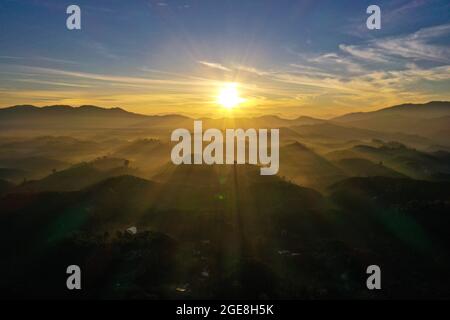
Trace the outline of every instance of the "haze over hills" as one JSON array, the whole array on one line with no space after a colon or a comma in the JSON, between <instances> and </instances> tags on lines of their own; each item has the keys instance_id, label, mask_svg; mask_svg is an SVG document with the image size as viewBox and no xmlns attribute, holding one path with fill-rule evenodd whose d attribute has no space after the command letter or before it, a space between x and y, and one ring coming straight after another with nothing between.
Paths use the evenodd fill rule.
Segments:
<instances>
[{"instance_id":1,"label":"haze over hills","mask_svg":"<svg viewBox=\"0 0 450 320\"><path fill-rule=\"evenodd\" d=\"M170 115L163 116L159 115L147 115L130 112L118 107L114 108L103 108L98 106L88 105L84 105L77 107L66 105L54 105L39 107L31 105L18 105L8 107L0 108L1 119L5 121L4 117L19 117L45 115L54 115L59 116L66 115L107 116L130 117L158 117L163 118ZM419 118L434 118L450 116L450 101L431 101L423 104L405 104L382 108L378 110L370 112L359 112L346 114L330 119L343 122L367 119L375 116L386 115L392 115L405 116ZM326 119L320 119L304 116L300 116L295 119L291 119L292 123L301 122L304 124L310 124L319 123ZM265 115L265 116L251 117L273 121L277 118L279 121L288 120L275 116ZM206 120L211 118L203 118ZM179 117L186 117L177 115Z\"/></svg>"},{"instance_id":2,"label":"haze over hills","mask_svg":"<svg viewBox=\"0 0 450 320\"><path fill-rule=\"evenodd\" d=\"M28 105L19 105L6 108L0 109L0 128L7 129L28 125L31 128L36 127L41 128L45 126L51 126L55 128L93 128L97 127L102 128L145 128L150 126L157 127L170 127L185 126L192 127L193 118L180 115L147 115L132 113L119 108L103 108L95 106L85 106L75 107L64 105L59 105L39 107ZM204 124L205 128L212 127L218 128L237 127L247 128L252 127L263 127L267 128L307 124L321 123L323 120L307 117L300 117L291 120L287 119L283 119L277 116L268 115L256 117L222 118L217 119L211 118L200 118Z\"/></svg>"},{"instance_id":3,"label":"haze over hills","mask_svg":"<svg viewBox=\"0 0 450 320\"><path fill-rule=\"evenodd\" d=\"M448 136L438 134L447 130L448 102L398 106L366 114L349 115L331 120L308 118L284 119L274 116L202 119L204 128L280 128L280 170L277 176L261 176L257 165L173 165L169 157L173 146L169 136L174 128L193 129L193 118L178 115L152 116L135 114L116 108L54 106L48 107L19 106L0 110L0 225L2 229L0 246L7 264L0 264L2 294L14 297L68 297L55 276L64 265L78 263L87 274L95 274L87 280L80 298L279 298L379 298L380 294L369 292L361 279L368 264L390 265L390 272L382 276L386 282L381 298L444 297L449 295L450 283L440 277L450 268L449 209L450 157ZM16 285L18 279L24 279L30 263L37 266L40 279ZM397 124L395 131L385 124Z\"/></svg>"},{"instance_id":4,"label":"haze over hills","mask_svg":"<svg viewBox=\"0 0 450 320\"><path fill-rule=\"evenodd\" d=\"M422 104L406 104L387 108L372 112L367 112L353 113L334 118L332 120L348 126L387 132L401 132L411 134L415 134L430 138L440 143L448 144L448 136L450 132L450 102L442 101L435 101Z\"/></svg>"},{"instance_id":5,"label":"haze over hills","mask_svg":"<svg viewBox=\"0 0 450 320\"><path fill-rule=\"evenodd\" d=\"M351 113L336 117L332 120L343 121L351 121L362 120L374 117L375 116L382 116L391 115L404 116L418 118L435 118L447 116L450 116L450 101L432 101L422 104L406 104L398 105L380 109L375 111L369 112L363 112Z\"/></svg>"},{"instance_id":6,"label":"haze over hills","mask_svg":"<svg viewBox=\"0 0 450 320\"><path fill-rule=\"evenodd\" d=\"M415 140L415 144L427 143L424 138L433 140L438 144L448 145L446 136L450 127L450 102L431 102L424 104L406 104L382 109L373 112L357 113L352 113L328 120L305 117L299 117L295 119L283 119L276 116L264 116L248 118L230 118L216 119L202 118L204 128L261 128L297 127L300 133L306 130L308 134L330 136L330 132L346 135L346 140L353 134L358 138L369 136L382 139L390 139L389 134L400 133L406 135L402 142L409 142ZM0 109L0 127L5 135L10 130L47 130L106 129L153 130L157 134L164 134L167 130L182 127L192 128L193 118L177 115L157 115L153 116L131 113L119 108L106 109L94 106L83 106L79 107L59 106L37 107L26 105ZM361 128L359 131L350 128Z\"/></svg>"},{"instance_id":7,"label":"haze over hills","mask_svg":"<svg viewBox=\"0 0 450 320\"><path fill-rule=\"evenodd\" d=\"M336 119L326 120L303 117L292 119L283 119L276 116L266 116L247 118L202 119L204 128L280 128L281 156L282 164L280 174L300 184L322 190L339 179L355 175L348 171L350 163L357 166L358 174L374 175L372 171L392 176L397 174L424 179L445 179L450 172L445 159L440 160L429 150L445 152L450 145L445 136L427 135L432 128L439 129L439 124L447 130L446 117L436 119L435 115L444 115L449 109L449 102L431 102L423 105L406 105L396 106L369 113L350 114ZM194 119L178 115L150 116L131 113L118 108L108 109L92 106L73 107L63 106L36 107L32 106L16 106L0 110L0 134L3 138L0 142L0 179L6 179L14 183L44 178L52 172L67 169L80 163L88 163L100 157L128 159L146 178L153 178L170 160L170 152L173 145L170 141L170 135L173 129L182 127L192 130ZM356 121L370 120L376 124L385 122L379 115L392 114L393 120L401 122L410 112L411 116L426 124L422 135L409 133L410 125L402 132L393 132L383 128L369 130L367 125L355 126ZM393 149L388 141L396 141L409 147ZM396 131L402 131L402 126L398 126Z\"/></svg>"},{"instance_id":8,"label":"haze over hills","mask_svg":"<svg viewBox=\"0 0 450 320\"><path fill-rule=\"evenodd\" d=\"M58 105L41 107L37 107L29 105L20 105L11 107L0 109L0 128L7 130L13 129L19 127L32 129L35 128L44 128L49 126L55 128L67 129L72 128L119 128L129 126L150 118L157 119L165 116L148 116L132 113L119 108L112 108L108 109L95 106L85 106L75 107L64 105Z\"/></svg>"}]
</instances>

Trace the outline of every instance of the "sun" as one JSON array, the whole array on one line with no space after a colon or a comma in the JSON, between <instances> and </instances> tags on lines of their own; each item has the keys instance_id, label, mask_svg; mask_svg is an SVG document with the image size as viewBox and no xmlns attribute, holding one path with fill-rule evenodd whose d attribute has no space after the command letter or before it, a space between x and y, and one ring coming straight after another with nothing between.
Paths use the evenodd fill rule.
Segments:
<instances>
[{"instance_id":1,"label":"sun","mask_svg":"<svg viewBox=\"0 0 450 320\"><path fill-rule=\"evenodd\" d=\"M218 104L227 109L232 109L234 108L242 102L245 101L239 95L238 88L236 87L238 87L236 83L226 83L220 90L217 99Z\"/></svg>"}]
</instances>

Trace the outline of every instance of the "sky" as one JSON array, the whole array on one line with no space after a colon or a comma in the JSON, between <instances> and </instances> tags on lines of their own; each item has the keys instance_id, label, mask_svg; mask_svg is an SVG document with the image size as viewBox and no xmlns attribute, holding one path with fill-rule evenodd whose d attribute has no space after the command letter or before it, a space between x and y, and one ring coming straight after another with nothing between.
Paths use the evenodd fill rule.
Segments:
<instances>
[{"instance_id":1,"label":"sky","mask_svg":"<svg viewBox=\"0 0 450 320\"><path fill-rule=\"evenodd\" d=\"M225 112L216 101L221 88L229 83L236 83L243 102L232 111L236 114L255 115L272 114L284 117L310 116L327 118L350 112L369 111L401 103L419 103L434 100L450 100L450 2L446 0L334 1L304 0L91 0L0 0L0 107L22 104L47 105L60 104L77 106L87 104L108 107L120 107L129 111L147 114L183 114L193 116L220 116ZM66 25L66 7L76 3L81 9L81 30L67 30ZM375 4L381 8L381 30L370 30L366 28L367 6Z\"/></svg>"}]
</instances>

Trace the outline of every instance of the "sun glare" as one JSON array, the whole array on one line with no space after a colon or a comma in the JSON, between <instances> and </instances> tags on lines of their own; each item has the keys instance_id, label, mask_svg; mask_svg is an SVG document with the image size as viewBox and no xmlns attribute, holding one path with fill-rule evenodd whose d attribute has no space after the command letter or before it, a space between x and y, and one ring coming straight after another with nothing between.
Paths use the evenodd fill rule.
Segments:
<instances>
[{"instance_id":1,"label":"sun glare","mask_svg":"<svg viewBox=\"0 0 450 320\"><path fill-rule=\"evenodd\" d=\"M218 104L227 109L232 109L245 100L241 98L240 98L236 83L228 83L223 86L220 90L217 100Z\"/></svg>"}]
</instances>

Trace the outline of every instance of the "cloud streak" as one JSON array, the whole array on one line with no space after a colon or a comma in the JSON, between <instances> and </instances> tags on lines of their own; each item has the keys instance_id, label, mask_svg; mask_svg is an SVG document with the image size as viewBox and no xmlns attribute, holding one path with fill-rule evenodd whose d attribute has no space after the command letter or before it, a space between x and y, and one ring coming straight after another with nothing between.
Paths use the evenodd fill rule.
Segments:
<instances>
[{"instance_id":1,"label":"cloud streak","mask_svg":"<svg viewBox=\"0 0 450 320\"><path fill-rule=\"evenodd\" d=\"M220 70L228 72L231 72L232 70L226 67L221 64L212 62L204 61L198 61L198 63L209 68Z\"/></svg>"},{"instance_id":2,"label":"cloud streak","mask_svg":"<svg viewBox=\"0 0 450 320\"><path fill-rule=\"evenodd\" d=\"M47 102L75 104L97 103L107 106L130 106L133 111L146 113L191 112L198 114L213 114L217 109L215 94L226 79L240 83L241 94L249 102L241 108L251 114L266 113L270 110L277 114L289 116L303 114L322 117L333 116L366 108L370 110L381 106L407 102L421 102L438 99L443 100L450 99L450 48L436 40L450 36L450 23L421 29L411 33L375 39L355 44L339 44L333 52L299 52L289 61L284 64L272 65L245 65L231 62L227 65L208 59L191 61L196 67L185 73L178 69L164 70L141 67L126 75L95 72L73 71L62 67L63 61L35 60L36 65L3 64L1 74L3 78L1 82L3 89L0 104L6 106L10 102L19 100L23 103ZM47 68L38 64L42 61L52 62L60 67ZM3 59L22 63L23 58L4 56ZM75 65L68 63L65 67L74 69Z\"/></svg>"},{"instance_id":3,"label":"cloud streak","mask_svg":"<svg viewBox=\"0 0 450 320\"><path fill-rule=\"evenodd\" d=\"M448 46L433 44L432 42L438 39L450 37L450 24L445 24L421 29L411 34L390 37L372 40L363 45L349 45L341 44L339 47L340 50L356 58L368 61L385 63L395 61L396 58L407 59L411 59L417 61L427 61L445 64L450 63L450 49Z\"/></svg>"}]
</instances>

